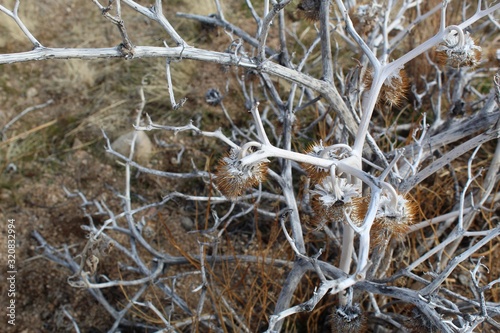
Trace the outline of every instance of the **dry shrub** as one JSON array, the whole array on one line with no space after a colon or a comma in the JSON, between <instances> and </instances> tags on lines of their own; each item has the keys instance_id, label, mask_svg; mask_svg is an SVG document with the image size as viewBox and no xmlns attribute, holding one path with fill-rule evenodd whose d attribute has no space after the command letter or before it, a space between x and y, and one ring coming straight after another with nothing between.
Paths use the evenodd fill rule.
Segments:
<instances>
[{"instance_id":1,"label":"dry shrub","mask_svg":"<svg viewBox=\"0 0 500 333\"><path fill-rule=\"evenodd\" d=\"M358 201L362 205L334 205L335 211L322 208L313 192L328 173L336 179L353 181L343 157L333 156L337 170L274 159L265 165L272 170L265 179L262 162L239 168L243 156L265 152L265 145L253 144L254 149L233 158L235 168L250 173L250 182L236 180L223 156L225 149L213 138L220 127L226 141L238 147L251 140L263 140L255 116L246 112L259 100L259 115L272 142L286 151L302 151L320 138L325 142L352 144L343 117L353 114L361 116L363 93L372 86L371 70L352 40L334 33L335 84L324 91L343 90L338 105L328 105L328 93L305 88L304 81L324 87L321 45L311 50L306 49L316 38L317 1L300 1L298 14L287 6L287 29L280 30L279 17L274 17L266 45L277 50L287 46L290 58L273 56L260 59L248 40L239 46L240 38L254 38L259 25L238 1L221 3L227 21L245 29L251 37L240 37L227 25L225 29L175 17L169 7L167 18L191 46L219 52L214 62L224 62L228 49L236 56L229 64L188 61L180 56L169 59L175 99L188 98L182 109L172 107L165 77L165 59L99 60L91 63L79 60L7 67L0 78L2 101L10 109L0 119L4 123L25 107L53 97L57 101L43 114L31 114L8 131L10 141L0 142L2 168L14 162L23 167L39 159L25 175L23 192L7 202L20 206L30 216L42 216L38 226L50 244L74 243L67 253L46 245L42 250L75 273L74 263L82 263L94 283L130 281L146 277L164 260L166 266L159 276L146 283L133 286L116 285L93 295L120 310L128 309L122 318L107 318L94 324L107 330L116 322L123 329L150 330L165 326L165 319L181 331L244 331L265 331L287 284L287 274L303 260L337 267L342 260L341 239L350 226L344 220L345 209L353 209L354 227L360 227L368 209L368 189ZM374 269L368 270L367 281L379 284L372 300L365 290L354 290L354 304L359 303L360 321L346 320L346 314L357 314L357 307L345 304L345 294L326 296L311 309L286 318L282 330L289 332L319 332L330 330L353 331L388 329L396 322L414 331L414 322L432 332L436 328L409 304L408 298L385 295L393 287L415 291L425 287L422 281L430 274L440 275L444 264L475 243L469 239L461 239L457 249L433 256L411 271L419 280L400 271L446 240L454 225L433 225L407 235L414 223L456 210L464 184L470 177L466 166L471 154L464 154L411 189L403 198L417 202L405 224L392 229L395 216L375 220L368 249ZM419 106L410 88L423 91L424 83L442 75L447 81L443 88L451 91L462 83L455 69L433 67L434 55L430 52L430 61L422 54L390 77L379 95L378 110L370 119L376 145L390 164L396 147L409 147L423 119L419 113L432 108L435 97L442 97L442 119L452 124L457 116L448 112L454 100L431 88ZM117 29L102 17L92 3L73 4L54 2L22 5L21 15L44 45L58 47L112 47L122 42ZM158 147L148 166L156 170L137 170L133 162L102 158L102 127L112 139L129 130L139 109L157 124L177 124L170 132L153 132ZM134 45L175 45L155 23L127 8L122 15ZM439 29L439 11L414 27L390 57L398 57L419 46ZM300 277L287 306L302 304L312 299L324 281L313 268ZM48 215L41 207L55 209L63 194L47 184L46 175L61 188L65 185L79 191L69 193L85 199L81 206L85 220L74 206ZM28 47L11 21L0 28L0 53L22 52ZM441 286L472 299L476 296L461 281L476 266L464 261L444 281ZM372 152L360 150L367 167L355 166L367 185L378 180L385 166ZM500 270L494 256L499 244L493 240L470 257L476 262L480 255L491 272L480 272L491 282ZM494 230L498 208L492 198L467 230L471 231ZM208 16L218 10L213 1L171 1L176 10ZM284 224L303 230L294 243L284 238L279 220L293 203L297 205L294 218ZM467 110L459 117L470 117L480 110L475 81L466 81L474 88L459 95ZM381 21L358 16L353 20L364 40L369 41ZM471 165L472 172L490 166L494 144L485 144ZM416 169L421 170L463 142L465 138L434 149ZM304 70L288 80L270 70L296 70L291 65L307 53L309 58ZM85 250L104 223L108 227L100 231L114 239L103 249ZM448 22L461 22L461 7L455 2L448 12ZM2 183L3 199L12 195L15 176ZM207 105L205 94L214 89L221 92L220 102ZM468 190L476 195L482 190L482 177L476 178ZM498 284L486 293L488 300L499 303ZM341 15L332 8L332 21L340 31L343 26ZM33 181L39 201L31 202L26 190ZM155 172L187 173L179 178L157 177ZM423 13L442 3L436 0L420 4ZM288 107L311 101L310 105L288 115ZM384 179L392 186L405 181L391 174ZM363 245L357 235L350 245L360 252ZM326 281L346 278L328 271ZM374 311L374 301L393 322ZM63 184L55 181L59 173L71 178ZM304 259L291 246L302 243ZM32 274L42 274L43 266L34 265ZM342 269L353 274L359 262ZM145 107L141 109L140 88L145 94ZM306 157L324 157L307 149ZM81 310L76 321L84 322L85 310ZM65 270L58 273L61 281L70 274ZM184 126L192 120L193 126L187 135ZM23 253L36 255L34 245ZM416 10L410 10L409 21L415 18ZM489 55L495 44L494 40L485 52ZM82 327L90 329L94 322L85 322ZM148 119L143 116L139 125L147 125ZM342 102L349 113L339 112ZM144 288L144 293L134 301L134 296ZM100 260L85 262L94 255ZM4 33L14 42L5 42Z\"/></svg>"}]
</instances>

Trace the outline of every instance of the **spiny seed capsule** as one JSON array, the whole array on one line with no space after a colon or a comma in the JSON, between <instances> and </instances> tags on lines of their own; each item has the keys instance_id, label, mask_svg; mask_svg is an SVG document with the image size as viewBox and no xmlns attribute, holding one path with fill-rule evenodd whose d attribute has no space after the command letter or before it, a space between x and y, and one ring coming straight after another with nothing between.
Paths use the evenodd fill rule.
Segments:
<instances>
[{"instance_id":1,"label":"spiny seed capsule","mask_svg":"<svg viewBox=\"0 0 500 333\"><path fill-rule=\"evenodd\" d=\"M312 195L312 207L320 221L318 224L322 224L323 221L342 222L345 220L344 214L344 210L351 205L352 199L360 196L360 190L358 186L347 183L347 180L343 178L339 178L334 180L328 175L322 182L321 184L316 184L315 189L311 191Z\"/></svg>"},{"instance_id":2,"label":"spiny seed capsule","mask_svg":"<svg viewBox=\"0 0 500 333\"><path fill-rule=\"evenodd\" d=\"M363 197L359 196L361 197L356 197L352 199L351 206L350 214L349 216L353 223L358 226L362 225L362 224L367 213L370 201L370 196L365 196Z\"/></svg>"},{"instance_id":3,"label":"spiny seed capsule","mask_svg":"<svg viewBox=\"0 0 500 333\"><path fill-rule=\"evenodd\" d=\"M417 204L413 201L407 199L401 195L398 195L396 199L396 205L388 196L382 196L381 201L372 229L374 244L379 244L390 241L392 239L402 240L411 225L415 223L418 209Z\"/></svg>"},{"instance_id":4,"label":"spiny seed capsule","mask_svg":"<svg viewBox=\"0 0 500 333\"><path fill-rule=\"evenodd\" d=\"M305 19L311 21L319 21L320 15L321 0L302 0L297 6L297 10L299 15Z\"/></svg>"},{"instance_id":5,"label":"spiny seed capsule","mask_svg":"<svg viewBox=\"0 0 500 333\"><path fill-rule=\"evenodd\" d=\"M335 312L330 315L329 319L332 333L361 333L366 331L366 318L362 312L358 304L354 305L347 305L338 307Z\"/></svg>"},{"instance_id":6,"label":"spiny seed capsule","mask_svg":"<svg viewBox=\"0 0 500 333\"><path fill-rule=\"evenodd\" d=\"M455 31L451 31L441 44L436 49L436 60L438 64L455 68L468 67L475 67L480 64L482 48L474 44L474 40L471 38L469 33L464 33L464 38L463 45L460 45L459 38Z\"/></svg>"},{"instance_id":7,"label":"spiny seed capsule","mask_svg":"<svg viewBox=\"0 0 500 333\"><path fill-rule=\"evenodd\" d=\"M316 142L311 144L305 149L304 153L312 157L321 158L329 160L340 160L350 155L350 148L346 149L346 145L338 144L330 146L324 147L322 140L318 143ZM328 169L321 167L308 163L304 163L303 166L305 171L311 180L315 183L321 183L324 178L330 174Z\"/></svg>"},{"instance_id":8,"label":"spiny seed capsule","mask_svg":"<svg viewBox=\"0 0 500 333\"><path fill-rule=\"evenodd\" d=\"M384 82L379 94L379 98L377 102L378 106L386 105L390 107L397 106L399 107L406 98L407 92L410 86L410 82L405 70L401 69L395 72L387 78ZM373 80L373 74L371 70L367 70L364 82L365 87L371 87Z\"/></svg>"},{"instance_id":9,"label":"spiny seed capsule","mask_svg":"<svg viewBox=\"0 0 500 333\"><path fill-rule=\"evenodd\" d=\"M354 6L351 10L350 16L356 31L360 32L361 34L366 35L373 31L379 20L379 15L381 6L374 3L371 4Z\"/></svg>"},{"instance_id":10,"label":"spiny seed capsule","mask_svg":"<svg viewBox=\"0 0 500 333\"><path fill-rule=\"evenodd\" d=\"M401 195L397 195L395 200L383 194L371 229L372 244L375 245L387 244L392 239L402 240L408 231L410 226L415 223L418 210L418 206L415 201L408 199ZM354 223L360 225L363 221L368 209L370 201L370 197L353 198L350 217Z\"/></svg>"},{"instance_id":11,"label":"spiny seed capsule","mask_svg":"<svg viewBox=\"0 0 500 333\"><path fill-rule=\"evenodd\" d=\"M320 183L329 173L328 169L323 168L312 164L304 164L305 171L314 183ZM324 155L325 149L321 140L319 143L313 143L308 146L304 153L310 156L321 158Z\"/></svg>"},{"instance_id":12,"label":"spiny seed capsule","mask_svg":"<svg viewBox=\"0 0 500 333\"><path fill-rule=\"evenodd\" d=\"M246 189L257 186L257 185L265 180L267 172L267 161L261 161L248 165L242 165L240 157L240 150L232 149L227 155L220 160L216 170L216 174L215 183L218 189L228 198L233 199L243 194Z\"/></svg>"}]
</instances>

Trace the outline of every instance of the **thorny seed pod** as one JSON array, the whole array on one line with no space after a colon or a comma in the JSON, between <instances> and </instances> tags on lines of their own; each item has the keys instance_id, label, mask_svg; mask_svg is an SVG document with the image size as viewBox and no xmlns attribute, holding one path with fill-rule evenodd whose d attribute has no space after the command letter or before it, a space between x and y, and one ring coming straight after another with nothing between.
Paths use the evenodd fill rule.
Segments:
<instances>
[{"instance_id":1,"label":"thorny seed pod","mask_svg":"<svg viewBox=\"0 0 500 333\"><path fill-rule=\"evenodd\" d=\"M400 240L404 237L411 225L414 224L418 208L416 203L412 200L408 200L401 195L398 195L395 201L386 196L382 196L381 200L372 229L373 244L378 244L387 243L394 238Z\"/></svg>"},{"instance_id":2,"label":"thorny seed pod","mask_svg":"<svg viewBox=\"0 0 500 333\"><path fill-rule=\"evenodd\" d=\"M380 5L375 4L377 3L371 3L373 4L360 5L352 8L350 15L351 18L356 31L360 32L362 34L367 35L373 31L379 20Z\"/></svg>"},{"instance_id":3,"label":"thorny seed pod","mask_svg":"<svg viewBox=\"0 0 500 333\"><path fill-rule=\"evenodd\" d=\"M405 70L401 69L394 73L387 78L384 83L381 89L379 94L379 98L377 103L379 107L384 104L390 107L396 106L400 106L404 99L405 101L407 92L410 86L410 82ZM373 80L373 74L371 70L367 70L364 82L365 87L371 87Z\"/></svg>"},{"instance_id":4,"label":"thorny seed pod","mask_svg":"<svg viewBox=\"0 0 500 333\"><path fill-rule=\"evenodd\" d=\"M228 198L233 199L241 195L244 191L250 187L254 187L265 180L267 171L267 160L256 162L258 163L247 165L242 165L240 158L241 158L240 154L241 150L232 149L227 155L220 160L216 170L216 177L215 182L218 189Z\"/></svg>"},{"instance_id":5,"label":"thorny seed pod","mask_svg":"<svg viewBox=\"0 0 500 333\"><path fill-rule=\"evenodd\" d=\"M297 10L300 16L309 21L319 21L320 15L321 0L301 0L299 4L297 6Z\"/></svg>"},{"instance_id":6,"label":"thorny seed pod","mask_svg":"<svg viewBox=\"0 0 500 333\"><path fill-rule=\"evenodd\" d=\"M306 154L313 157L323 158L330 159L341 159L347 156L345 152L337 153L340 148L338 147L333 149L324 146L322 140L318 143L314 143L310 144L304 152ZM321 183L324 178L330 174L328 169L311 164L304 164L303 167L309 178L315 183Z\"/></svg>"},{"instance_id":7,"label":"thorny seed pod","mask_svg":"<svg viewBox=\"0 0 500 333\"><path fill-rule=\"evenodd\" d=\"M366 318L362 312L358 304L354 305L347 305L339 307L330 315L329 319L332 333L361 333L366 331Z\"/></svg>"},{"instance_id":8,"label":"thorny seed pod","mask_svg":"<svg viewBox=\"0 0 500 333\"><path fill-rule=\"evenodd\" d=\"M304 169L310 179L315 183L320 183L329 173L328 169L323 168L312 164L305 164ZM325 148L322 141L318 143L313 143L308 146L304 153L310 156L317 157L322 157L323 153L325 152Z\"/></svg>"},{"instance_id":9,"label":"thorny seed pod","mask_svg":"<svg viewBox=\"0 0 500 333\"><path fill-rule=\"evenodd\" d=\"M352 184L348 184L346 178L338 178L334 180L328 175L322 182L321 184L316 184L315 189L310 192L313 194L312 201L312 208L316 213L320 220L336 222L341 222L345 220L344 213L345 208L350 206L352 199L360 196L360 188Z\"/></svg>"},{"instance_id":10,"label":"thorny seed pod","mask_svg":"<svg viewBox=\"0 0 500 333\"><path fill-rule=\"evenodd\" d=\"M364 196L366 197L357 197L353 198L351 204L351 208L349 216L352 221L355 225L359 226L363 223L365 216L366 216L370 201L370 197L368 196Z\"/></svg>"},{"instance_id":11,"label":"thorny seed pod","mask_svg":"<svg viewBox=\"0 0 500 333\"><path fill-rule=\"evenodd\" d=\"M444 65L456 68L465 67L476 67L479 63L481 59L481 47L475 45L474 40L471 38L469 33L464 33L464 38L463 45L460 45L459 37L456 33L456 31L451 31L441 44L436 49L437 63L444 66Z\"/></svg>"},{"instance_id":12,"label":"thorny seed pod","mask_svg":"<svg viewBox=\"0 0 500 333\"><path fill-rule=\"evenodd\" d=\"M384 243L388 243L391 239L396 239L401 240L405 235L411 225L415 223L415 219L417 214L418 206L415 201L407 199L401 195L397 195L397 199L393 200L386 195L382 195L380 202L371 231L371 236L373 241L373 245L379 245ZM367 213L370 201L370 196L365 197L352 198L350 217L354 224L361 225Z\"/></svg>"},{"instance_id":13,"label":"thorny seed pod","mask_svg":"<svg viewBox=\"0 0 500 333\"><path fill-rule=\"evenodd\" d=\"M212 106L216 106L220 104L222 100L222 96L220 92L216 89L214 88L212 88L208 90L205 95L205 99L206 103Z\"/></svg>"}]
</instances>

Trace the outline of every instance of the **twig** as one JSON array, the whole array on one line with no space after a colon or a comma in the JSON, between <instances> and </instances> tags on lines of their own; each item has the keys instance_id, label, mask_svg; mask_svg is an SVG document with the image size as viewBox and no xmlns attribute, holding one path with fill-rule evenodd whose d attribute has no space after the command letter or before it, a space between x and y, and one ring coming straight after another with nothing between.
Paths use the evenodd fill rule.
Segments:
<instances>
[{"instance_id":1,"label":"twig","mask_svg":"<svg viewBox=\"0 0 500 333\"><path fill-rule=\"evenodd\" d=\"M2 136L2 140L4 141L6 140L6 136L5 132L16 122L21 118L30 112L44 108L49 105L50 105L55 101L51 99L46 102L45 103L29 107L24 110L9 121L0 131L0 132Z\"/></svg>"},{"instance_id":2,"label":"twig","mask_svg":"<svg viewBox=\"0 0 500 333\"><path fill-rule=\"evenodd\" d=\"M13 19L22 31L28 38L33 45L35 49L42 48L43 48L43 46L34 36L24 24L20 18L19 17L18 12L20 4L20 0L16 0L16 2L12 11L7 9L7 8L2 5L0 5L0 11L4 13Z\"/></svg>"},{"instance_id":3,"label":"twig","mask_svg":"<svg viewBox=\"0 0 500 333\"><path fill-rule=\"evenodd\" d=\"M121 0L110 0L107 7L102 6L99 2L99 0L92 0L101 11L102 15L116 25L121 35L122 39L121 49L127 59L134 57L134 46L131 41L126 30L124 22L121 17ZM114 2L116 6L116 16L111 15L110 12L113 6Z\"/></svg>"},{"instance_id":4,"label":"twig","mask_svg":"<svg viewBox=\"0 0 500 333\"><path fill-rule=\"evenodd\" d=\"M67 307L63 307L62 309L65 316L69 318L72 323L74 328L75 328L76 333L80 333L80 329L77 322L76 321L69 311L65 308Z\"/></svg>"}]
</instances>

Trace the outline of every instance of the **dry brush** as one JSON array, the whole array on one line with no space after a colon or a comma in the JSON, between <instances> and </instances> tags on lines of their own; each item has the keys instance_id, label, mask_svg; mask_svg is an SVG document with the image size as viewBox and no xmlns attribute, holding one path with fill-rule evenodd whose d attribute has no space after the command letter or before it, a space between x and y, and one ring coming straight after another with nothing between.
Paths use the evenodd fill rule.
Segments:
<instances>
[{"instance_id":1,"label":"dry brush","mask_svg":"<svg viewBox=\"0 0 500 333\"><path fill-rule=\"evenodd\" d=\"M114 319L109 333L127 326L162 332L200 331L237 332L322 331L321 325L333 332L453 332L494 331L500 329L499 270L490 275L484 257L493 258L499 242L500 94L499 59L487 59L483 45L499 33L499 2L434 1L426 2L417 0L368 2L315 0L246 2L238 8L253 20L251 26L232 24L225 0L215 0L216 14L205 16L175 12L175 2L117 0L103 1L94 0L96 15L101 14L121 33L121 45L98 48L55 48L41 44L34 31L28 29L19 14L20 0L11 8L0 5L3 20L14 20L33 47L22 53L0 54L0 64L63 59L122 58L127 61L152 57L165 59L165 91L173 111L186 107L186 101L175 96L171 70L180 61L216 62L234 78L226 80L240 90L240 98L214 88L206 93L206 103L223 110L228 126L214 131L203 129L203 121L184 124L161 124L143 111L147 101L143 94L134 127L136 131L167 131L196 140L215 140L219 145L219 160L200 171L194 162L176 173L157 170L134 161L134 136L128 156L114 150L105 131L106 151L121 162L125 171L124 192L116 194L122 203L122 211L112 211L105 202L89 200L77 189L67 191L69 197L78 197L89 224L82 226L88 234L87 244L78 256L57 249L38 232L33 233L48 258L71 270L67 282L76 288L85 288ZM198 248L188 253L172 238L170 250L149 240L145 211L171 205L192 203L205 213L205 225L192 232L198 236ZM196 190L169 191L157 202L145 203L133 197L134 171L179 182L195 179L200 184ZM192 46L178 32L171 20L196 20L203 29L218 29L229 40L224 52ZM136 45L121 12L127 11L162 27L161 45ZM258 250L245 252L246 244L235 246L228 239L239 239L238 230L231 227L241 221L253 228ZM111 246L120 259L120 276L108 276L99 268ZM223 102L236 97L241 109L251 114L248 124L232 119ZM437 196L450 196L442 184L455 184L455 195L446 207L433 206ZM119 286L126 296L118 305L104 290ZM178 292L176 281L197 281L188 291ZM301 314L308 313L316 319L311 323ZM232 288L244 288L240 297Z\"/></svg>"}]
</instances>

